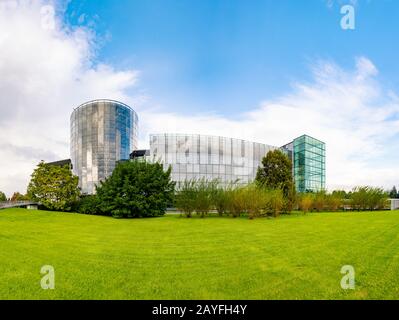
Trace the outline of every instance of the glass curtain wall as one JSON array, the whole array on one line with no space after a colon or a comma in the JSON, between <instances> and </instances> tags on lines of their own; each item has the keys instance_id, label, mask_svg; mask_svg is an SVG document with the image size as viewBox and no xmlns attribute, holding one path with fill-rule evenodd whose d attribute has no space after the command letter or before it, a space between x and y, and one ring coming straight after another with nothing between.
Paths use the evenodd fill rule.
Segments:
<instances>
[{"instance_id":1,"label":"glass curtain wall","mask_svg":"<svg viewBox=\"0 0 399 320\"><path fill-rule=\"evenodd\" d=\"M236 139L222 137L199 135L169 134L157 134L150 136L150 150L151 158L155 161L159 161L164 164L165 168L171 166L172 170L172 180L178 182L184 182L185 180L200 179L204 178L210 180L218 179L221 184L225 186L233 182L240 184L247 184L255 179L257 171L262 159L267 153L267 152L276 148L268 145Z\"/></svg>"},{"instance_id":2,"label":"glass curtain wall","mask_svg":"<svg viewBox=\"0 0 399 320\"><path fill-rule=\"evenodd\" d=\"M91 194L95 193L95 187L101 181L111 175L115 167L117 161L127 159L132 151L137 148L137 132L138 118L136 113L128 106L120 102L109 100L96 100L84 104L74 110L71 116L71 156L74 172L79 178L79 186L83 194Z\"/></svg>"},{"instance_id":3,"label":"glass curtain wall","mask_svg":"<svg viewBox=\"0 0 399 320\"><path fill-rule=\"evenodd\" d=\"M296 186L296 190L299 192L313 192L325 189L326 177L326 171L325 162L326 150L325 143L306 135L305 135L298 138L293 141L293 164L294 178Z\"/></svg>"}]
</instances>

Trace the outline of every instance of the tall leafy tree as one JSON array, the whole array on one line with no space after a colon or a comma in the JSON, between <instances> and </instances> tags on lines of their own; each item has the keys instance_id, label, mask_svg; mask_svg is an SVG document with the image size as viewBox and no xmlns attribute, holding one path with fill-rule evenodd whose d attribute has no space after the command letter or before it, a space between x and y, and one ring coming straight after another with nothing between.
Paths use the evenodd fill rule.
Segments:
<instances>
[{"instance_id":1,"label":"tall leafy tree","mask_svg":"<svg viewBox=\"0 0 399 320\"><path fill-rule=\"evenodd\" d=\"M58 211L70 211L74 203L78 200L80 192L78 186L78 177L73 175L69 166L55 166L46 164L42 161L33 172L28 188L28 195L31 200L39 202L48 209Z\"/></svg>"},{"instance_id":2,"label":"tall leafy tree","mask_svg":"<svg viewBox=\"0 0 399 320\"><path fill-rule=\"evenodd\" d=\"M389 194L390 198L394 199L399 198L399 196L398 192L395 185L394 187L393 185L393 187Z\"/></svg>"},{"instance_id":3,"label":"tall leafy tree","mask_svg":"<svg viewBox=\"0 0 399 320\"><path fill-rule=\"evenodd\" d=\"M5 193L4 193L0 191L0 202L5 201L7 201L7 197L6 197Z\"/></svg>"},{"instance_id":4,"label":"tall leafy tree","mask_svg":"<svg viewBox=\"0 0 399 320\"><path fill-rule=\"evenodd\" d=\"M278 189L282 190L285 197L287 201L286 202L285 211L291 211L295 198L295 186L293 181L292 168L292 162L288 156L280 150L276 149L268 152L266 156L262 160L262 165L258 169L256 177L256 181L258 185L265 187L269 189Z\"/></svg>"},{"instance_id":5,"label":"tall leafy tree","mask_svg":"<svg viewBox=\"0 0 399 320\"><path fill-rule=\"evenodd\" d=\"M97 189L97 194L103 213L118 217L149 217L160 216L165 214L168 204L172 203L174 193L175 183L170 180L171 169L164 171L162 164L135 160L137 161L130 161L120 162L113 171L112 175L103 182Z\"/></svg>"}]
</instances>

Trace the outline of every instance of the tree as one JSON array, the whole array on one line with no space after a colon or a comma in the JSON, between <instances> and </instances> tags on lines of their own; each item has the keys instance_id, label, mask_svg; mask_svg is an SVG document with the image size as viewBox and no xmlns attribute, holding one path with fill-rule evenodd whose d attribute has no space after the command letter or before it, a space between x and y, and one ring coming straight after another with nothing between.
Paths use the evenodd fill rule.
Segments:
<instances>
[{"instance_id":1,"label":"tree","mask_svg":"<svg viewBox=\"0 0 399 320\"><path fill-rule=\"evenodd\" d=\"M18 192L14 192L10 200L13 202L20 201L24 201L29 200L29 196L28 195L24 195Z\"/></svg>"},{"instance_id":2,"label":"tree","mask_svg":"<svg viewBox=\"0 0 399 320\"><path fill-rule=\"evenodd\" d=\"M0 191L0 202L7 201L7 197L6 197L5 193L4 193Z\"/></svg>"},{"instance_id":3,"label":"tree","mask_svg":"<svg viewBox=\"0 0 399 320\"><path fill-rule=\"evenodd\" d=\"M292 162L287 155L280 150L276 149L276 150L268 152L266 156L262 160L262 166L258 168L256 178L256 182L260 185L268 189L278 189L282 190L285 200L286 211L291 211L295 201L295 186L293 181L292 170Z\"/></svg>"},{"instance_id":4,"label":"tree","mask_svg":"<svg viewBox=\"0 0 399 320\"><path fill-rule=\"evenodd\" d=\"M390 191L389 196L391 199L395 199L399 198L399 195L397 191L396 186L393 186L392 190Z\"/></svg>"},{"instance_id":5,"label":"tree","mask_svg":"<svg viewBox=\"0 0 399 320\"><path fill-rule=\"evenodd\" d=\"M103 182L97 188L97 195L101 204L101 208L104 213L117 217L151 217L164 215L168 205L172 202L174 193L175 183L171 181L171 167L164 172L162 164L136 160L132 161L120 162L113 171L112 175Z\"/></svg>"},{"instance_id":6,"label":"tree","mask_svg":"<svg viewBox=\"0 0 399 320\"><path fill-rule=\"evenodd\" d=\"M78 188L78 177L73 175L69 165L61 166L55 166L46 164L42 161L33 172L31 180L28 187L28 195L31 200L39 202L45 207L50 210L59 211L70 211L73 205L78 199L80 192Z\"/></svg>"}]
</instances>

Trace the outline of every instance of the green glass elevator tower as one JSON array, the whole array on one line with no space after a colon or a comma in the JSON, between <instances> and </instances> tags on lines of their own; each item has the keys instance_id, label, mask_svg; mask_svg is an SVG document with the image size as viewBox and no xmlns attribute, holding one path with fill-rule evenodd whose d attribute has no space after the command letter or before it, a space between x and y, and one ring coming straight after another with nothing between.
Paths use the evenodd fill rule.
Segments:
<instances>
[{"instance_id":1,"label":"green glass elevator tower","mask_svg":"<svg viewBox=\"0 0 399 320\"><path fill-rule=\"evenodd\" d=\"M325 143L321 141L306 135L303 135L293 141L292 149L293 167L293 174L297 192L313 192L325 189L326 175L326 166L325 162L326 154L326 148Z\"/></svg>"}]
</instances>

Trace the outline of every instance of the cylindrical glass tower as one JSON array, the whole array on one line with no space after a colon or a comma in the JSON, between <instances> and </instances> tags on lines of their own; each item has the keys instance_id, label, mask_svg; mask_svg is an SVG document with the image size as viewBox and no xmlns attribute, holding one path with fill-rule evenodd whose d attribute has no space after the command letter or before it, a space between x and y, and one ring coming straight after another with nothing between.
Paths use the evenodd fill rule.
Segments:
<instances>
[{"instance_id":1,"label":"cylindrical glass tower","mask_svg":"<svg viewBox=\"0 0 399 320\"><path fill-rule=\"evenodd\" d=\"M125 104L116 101L108 100L95 100L83 104L73 111L70 124L71 128L71 157L74 174L79 177L79 184L82 194L94 194L96 185L101 181L111 175L115 167L117 161L128 159L131 152L137 149L138 116L135 111Z\"/></svg>"}]
</instances>

